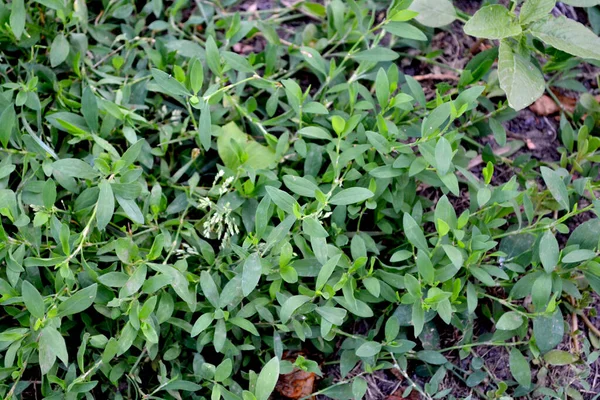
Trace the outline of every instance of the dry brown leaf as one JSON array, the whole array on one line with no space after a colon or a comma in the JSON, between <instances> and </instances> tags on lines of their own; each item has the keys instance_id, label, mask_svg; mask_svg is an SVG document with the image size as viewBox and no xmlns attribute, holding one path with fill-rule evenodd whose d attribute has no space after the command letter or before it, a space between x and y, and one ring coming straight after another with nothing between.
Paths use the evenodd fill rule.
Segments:
<instances>
[{"instance_id":1,"label":"dry brown leaf","mask_svg":"<svg viewBox=\"0 0 600 400\"><path fill-rule=\"evenodd\" d=\"M407 389L405 388L400 388L397 390L392 394L385 399L388 400L419 400L422 398L416 390L412 390L408 397L403 397L403 392Z\"/></svg>"},{"instance_id":2,"label":"dry brown leaf","mask_svg":"<svg viewBox=\"0 0 600 400\"><path fill-rule=\"evenodd\" d=\"M275 389L283 396L290 399L299 399L308 396L314 392L314 386L316 377L315 373L303 371L299 369L295 369L291 373L280 376Z\"/></svg>"},{"instance_id":3,"label":"dry brown leaf","mask_svg":"<svg viewBox=\"0 0 600 400\"><path fill-rule=\"evenodd\" d=\"M553 99L546 95L541 96L534 104L530 106L530 110L536 114L540 116L545 116L553 114L559 111L560 109Z\"/></svg>"}]
</instances>

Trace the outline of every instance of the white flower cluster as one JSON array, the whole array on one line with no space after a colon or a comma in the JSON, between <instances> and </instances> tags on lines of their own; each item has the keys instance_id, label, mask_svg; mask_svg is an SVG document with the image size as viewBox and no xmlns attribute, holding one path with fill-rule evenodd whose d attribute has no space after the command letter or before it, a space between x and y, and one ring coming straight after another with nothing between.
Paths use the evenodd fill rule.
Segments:
<instances>
[{"instance_id":1,"label":"white flower cluster","mask_svg":"<svg viewBox=\"0 0 600 400\"><path fill-rule=\"evenodd\" d=\"M232 216L232 211L229 202L222 206L214 202L209 197L200 197L197 207L208 211L203 224L203 236L207 238L216 238L224 243L232 236L239 233L239 229L234 218ZM235 177L231 176L223 181L218 189L219 196L226 194L231 189L231 185ZM224 175L224 171L220 170L216 176L213 184L213 188L217 187L221 179Z\"/></svg>"}]
</instances>

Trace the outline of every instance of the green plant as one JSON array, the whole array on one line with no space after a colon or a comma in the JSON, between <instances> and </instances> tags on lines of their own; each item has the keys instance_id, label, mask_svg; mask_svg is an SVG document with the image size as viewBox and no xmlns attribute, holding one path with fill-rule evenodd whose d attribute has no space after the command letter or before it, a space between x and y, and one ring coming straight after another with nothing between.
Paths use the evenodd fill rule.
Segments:
<instances>
[{"instance_id":1,"label":"green plant","mask_svg":"<svg viewBox=\"0 0 600 400\"><path fill-rule=\"evenodd\" d=\"M0 44L3 54L0 100L0 257L4 267L0 273L0 345L2 361L0 392L6 398L37 394L50 398L195 398L268 400L280 374L299 368L322 375L319 356L339 365L341 381L325 381L317 393L340 399L362 398L368 389L363 378L378 370L397 369L425 398L451 397L451 389L440 390L444 376L458 376L482 398L571 394L571 387L546 387L532 376L530 362L547 367L579 363L583 375L598 355L587 341L581 355L555 349L565 336L564 315L584 315L592 292L600 293L599 221L596 217L572 230L573 217L598 212L598 164L597 109L583 121L562 119L562 158L553 164L498 156L475 139L490 132L498 143L516 151L523 142L508 141L502 123L515 115L505 104L492 102L498 83L493 78L494 49L468 63L455 87L440 84L427 98L422 85L393 62L403 56L436 63L433 59L398 51L426 46L432 31L422 26L433 17L420 13L431 1L396 1L387 8L365 1L302 2L293 7L246 13L225 11L231 2L150 2L138 5L125 1L103 3L16 0L0 6ZM543 35L548 3L527 1L521 10L538 5L537 17L517 17L495 5L482 8L466 25L467 32L489 38L487 31L476 28L488 13L507 17L500 49L500 86L506 90L507 56L519 61L514 76L527 84L507 92L509 104L517 110L538 93L523 30L560 49L563 43ZM508 354L513 381L489 381L484 364L473 357L471 374L450 361L454 353L466 359L479 346L496 346ZM286 38L278 36L281 24L308 16L319 21ZM459 331L461 340L443 347L435 328ZM265 47L243 56L236 45L260 37ZM492 185L496 168L508 166L515 172L508 181ZM448 18L437 22L444 26L458 16L450 2L436 1ZM485 333L475 330L475 321L492 321L496 328ZM422 367L425 384L416 383L408 365ZM480 175L469 166L480 154L485 165ZM352 325L365 319L369 327L359 334ZM574 55L593 58L597 49L589 48ZM292 360L287 352L305 349L307 354ZM559 235L569 235L565 245L559 245Z\"/></svg>"}]
</instances>

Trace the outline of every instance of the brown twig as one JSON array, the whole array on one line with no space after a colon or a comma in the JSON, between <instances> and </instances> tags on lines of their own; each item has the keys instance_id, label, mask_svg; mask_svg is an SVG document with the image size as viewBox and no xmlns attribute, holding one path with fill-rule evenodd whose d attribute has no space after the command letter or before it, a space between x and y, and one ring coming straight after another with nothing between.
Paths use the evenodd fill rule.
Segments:
<instances>
[{"instance_id":1,"label":"brown twig","mask_svg":"<svg viewBox=\"0 0 600 400\"><path fill-rule=\"evenodd\" d=\"M416 81L431 80L453 80L458 81L459 79L460 78L452 74L438 74L430 73L432 74L418 75L413 76L413 77Z\"/></svg>"},{"instance_id":2,"label":"brown twig","mask_svg":"<svg viewBox=\"0 0 600 400\"><path fill-rule=\"evenodd\" d=\"M573 344L576 352L578 355L580 352L580 345L577 337L578 325L578 320L577 315L575 309L572 313L571 327L572 333ZM570 301L571 305L575 308L576 306L574 298L570 295Z\"/></svg>"},{"instance_id":3,"label":"brown twig","mask_svg":"<svg viewBox=\"0 0 600 400\"><path fill-rule=\"evenodd\" d=\"M600 338L600 329L599 329L593 325L593 324L586 315L582 313L581 316L581 317L583 321L590 331Z\"/></svg>"}]
</instances>

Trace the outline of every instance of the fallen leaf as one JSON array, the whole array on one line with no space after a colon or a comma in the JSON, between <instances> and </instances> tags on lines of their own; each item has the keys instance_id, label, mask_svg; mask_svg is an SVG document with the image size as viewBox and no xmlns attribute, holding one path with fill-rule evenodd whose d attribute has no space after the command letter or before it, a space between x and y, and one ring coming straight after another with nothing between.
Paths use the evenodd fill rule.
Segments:
<instances>
[{"instance_id":1,"label":"fallen leaf","mask_svg":"<svg viewBox=\"0 0 600 400\"><path fill-rule=\"evenodd\" d=\"M304 371L296 368L291 373L280 376L275 389L283 396L290 399L298 399L306 397L310 395L314 392L314 386L316 377L315 373Z\"/></svg>"},{"instance_id":2,"label":"fallen leaf","mask_svg":"<svg viewBox=\"0 0 600 400\"><path fill-rule=\"evenodd\" d=\"M403 394L406 389L407 388L400 388L397 390L392 394L387 397L386 400L420 400L421 398L419 394L416 390L412 390L408 397L403 397Z\"/></svg>"},{"instance_id":3,"label":"fallen leaf","mask_svg":"<svg viewBox=\"0 0 600 400\"><path fill-rule=\"evenodd\" d=\"M553 114L561 110L554 100L550 96L544 95L534 102L534 104L530 106L530 110L536 114L540 116L545 116Z\"/></svg>"}]
</instances>

